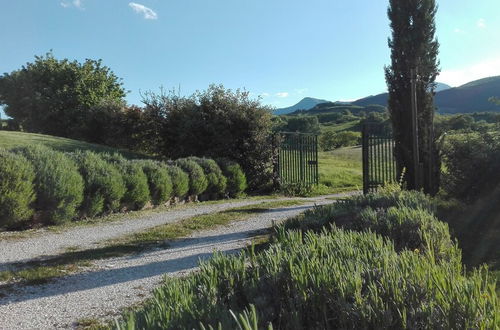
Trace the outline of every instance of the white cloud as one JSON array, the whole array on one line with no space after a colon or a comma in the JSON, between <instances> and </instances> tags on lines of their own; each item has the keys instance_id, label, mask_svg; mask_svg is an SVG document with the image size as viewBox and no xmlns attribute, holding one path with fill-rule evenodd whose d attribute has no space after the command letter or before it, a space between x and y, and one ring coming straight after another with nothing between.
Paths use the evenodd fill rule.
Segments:
<instances>
[{"instance_id":1,"label":"white cloud","mask_svg":"<svg viewBox=\"0 0 500 330\"><path fill-rule=\"evenodd\" d=\"M62 7L67 8L72 7L72 6L80 9L84 9L83 4L83 0L74 0L72 1L66 0L62 1L61 0L60 4Z\"/></svg>"},{"instance_id":2,"label":"white cloud","mask_svg":"<svg viewBox=\"0 0 500 330\"><path fill-rule=\"evenodd\" d=\"M485 19L481 18L477 21L477 27L481 29L485 29L487 27Z\"/></svg>"},{"instance_id":3,"label":"white cloud","mask_svg":"<svg viewBox=\"0 0 500 330\"><path fill-rule=\"evenodd\" d=\"M280 98L285 98L289 96L289 93L287 92L279 92L281 93L277 93L276 96Z\"/></svg>"},{"instance_id":4,"label":"white cloud","mask_svg":"<svg viewBox=\"0 0 500 330\"><path fill-rule=\"evenodd\" d=\"M479 79L492 76L500 75L500 57L495 59L490 59L465 67L446 70L443 70L440 74L437 80L441 82L445 83L454 87Z\"/></svg>"},{"instance_id":5,"label":"white cloud","mask_svg":"<svg viewBox=\"0 0 500 330\"><path fill-rule=\"evenodd\" d=\"M141 4L130 2L129 5L136 13L142 14L145 19L152 20L156 20L158 17L157 13L155 12L151 9Z\"/></svg>"},{"instance_id":6,"label":"white cloud","mask_svg":"<svg viewBox=\"0 0 500 330\"><path fill-rule=\"evenodd\" d=\"M456 33L464 33L464 31L463 30L459 28L455 28L454 31Z\"/></svg>"},{"instance_id":7,"label":"white cloud","mask_svg":"<svg viewBox=\"0 0 500 330\"><path fill-rule=\"evenodd\" d=\"M267 97L271 96L270 95L269 93L263 92L265 93L261 93L260 96L264 98Z\"/></svg>"},{"instance_id":8,"label":"white cloud","mask_svg":"<svg viewBox=\"0 0 500 330\"><path fill-rule=\"evenodd\" d=\"M302 88L300 89L295 89L295 92L299 94L303 94L308 91L308 88Z\"/></svg>"}]
</instances>

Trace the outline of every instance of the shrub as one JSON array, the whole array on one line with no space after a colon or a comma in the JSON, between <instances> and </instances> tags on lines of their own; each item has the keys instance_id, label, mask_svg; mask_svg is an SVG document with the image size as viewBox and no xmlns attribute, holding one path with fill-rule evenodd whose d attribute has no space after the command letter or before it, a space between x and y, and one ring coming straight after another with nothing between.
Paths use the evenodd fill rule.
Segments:
<instances>
[{"instance_id":1,"label":"shrub","mask_svg":"<svg viewBox=\"0 0 500 330\"><path fill-rule=\"evenodd\" d=\"M320 136L320 140L319 142L322 150L327 151L333 150L341 147L345 147L359 145L361 142L361 135L359 132L345 131L336 133L332 131L326 131Z\"/></svg>"},{"instance_id":2,"label":"shrub","mask_svg":"<svg viewBox=\"0 0 500 330\"><path fill-rule=\"evenodd\" d=\"M197 164L201 166L206 176L208 182L208 186L206 192L211 194L222 195L226 192L227 185L227 181L226 177L222 173L222 171L218 164L212 159L193 157L188 158L194 160Z\"/></svg>"},{"instance_id":3,"label":"shrub","mask_svg":"<svg viewBox=\"0 0 500 330\"><path fill-rule=\"evenodd\" d=\"M85 182L84 201L81 208L81 212L83 216L93 217L104 212L108 212L117 211L120 206L120 202L126 192L126 187L121 174L113 165L105 161L102 157L95 153L88 151L79 151L72 154L78 165L81 174Z\"/></svg>"},{"instance_id":4,"label":"shrub","mask_svg":"<svg viewBox=\"0 0 500 330\"><path fill-rule=\"evenodd\" d=\"M471 133L452 136L447 139L444 148L444 161L446 169L443 175L443 189L452 197L457 198L467 202L472 202L481 196L487 196L500 182L500 177L498 174L500 171L500 135L495 135L487 133Z\"/></svg>"},{"instance_id":5,"label":"shrub","mask_svg":"<svg viewBox=\"0 0 500 330\"><path fill-rule=\"evenodd\" d=\"M236 160L243 168L248 177L249 185L252 190L265 188L272 181L273 167L273 157L271 129L271 109L261 104L259 99L251 99L248 92L240 90L233 91L222 86L212 85L205 91L198 92L189 97L180 97L174 94L146 94L144 112L146 120L146 129L151 131L150 140L155 141L160 137L156 152L172 159L192 156L207 157L225 157Z\"/></svg>"},{"instance_id":6,"label":"shrub","mask_svg":"<svg viewBox=\"0 0 500 330\"><path fill-rule=\"evenodd\" d=\"M245 191L247 187L247 183L245 174L240 166L236 162L226 159L219 159L218 162L223 174L227 179L227 186L226 193L231 197L237 197L241 195Z\"/></svg>"},{"instance_id":7,"label":"shrub","mask_svg":"<svg viewBox=\"0 0 500 330\"><path fill-rule=\"evenodd\" d=\"M189 191L189 177L187 173L183 171L180 167L172 165L167 167L167 169L172 181L172 194L173 196L181 199L185 197Z\"/></svg>"},{"instance_id":8,"label":"shrub","mask_svg":"<svg viewBox=\"0 0 500 330\"><path fill-rule=\"evenodd\" d=\"M33 214L32 203L35 199L34 186L33 182L35 177L33 166L21 155L15 154L0 148L0 227L12 227L21 225L27 222Z\"/></svg>"},{"instance_id":9,"label":"shrub","mask_svg":"<svg viewBox=\"0 0 500 330\"><path fill-rule=\"evenodd\" d=\"M36 145L17 149L17 151L23 154L32 164L36 173L34 182L36 193L35 209L42 212L41 218L44 223L59 224L67 222L76 217L78 208L81 204L83 199L84 182L75 163L63 153L51 149L41 145Z\"/></svg>"},{"instance_id":10,"label":"shrub","mask_svg":"<svg viewBox=\"0 0 500 330\"><path fill-rule=\"evenodd\" d=\"M137 162L141 167L147 177L149 189L151 197L151 202L155 205L159 205L168 201L172 196L173 192L173 188L172 181L167 168L163 166L159 163L151 160L142 160Z\"/></svg>"},{"instance_id":11,"label":"shrub","mask_svg":"<svg viewBox=\"0 0 500 330\"><path fill-rule=\"evenodd\" d=\"M373 233L362 233L340 230L333 227L318 234L280 231L275 242L264 253L233 256L218 254L200 266L200 271L183 278L172 278L155 291L153 299L140 309L125 316L125 321L118 326L122 329L137 328L143 329L152 328L165 329L198 328L200 323L222 328L237 328L235 321L228 312L239 313L252 303L259 312L259 324L254 324L253 329L264 328L269 323L281 329L495 329L500 319L499 301L486 271L478 270L465 277L459 258L437 264L430 256L413 251L396 252L392 243Z\"/></svg>"},{"instance_id":12,"label":"shrub","mask_svg":"<svg viewBox=\"0 0 500 330\"><path fill-rule=\"evenodd\" d=\"M185 158L175 161L175 165L179 166L183 170L189 175L189 195L193 196L202 194L206 190L208 186L208 182L203 170L195 161Z\"/></svg>"},{"instance_id":13,"label":"shrub","mask_svg":"<svg viewBox=\"0 0 500 330\"><path fill-rule=\"evenodd\" d=\"M440 221L433 214L433 206L430 198L422 193L413 191L400 191L387 189L380 192L366 195L354 196L335 204L318 207L294 218L289 219L285 223L286 229L295 229L319 231L333 223L344 228L357 231L365 231L370 230L391 239L398 251L405 249L426 251L431 249L435 257L440 260L447 260L457 253L456 248L452 242L447 224Z\"/></svg>"},{"instance_id":14,"label":"shrub","mask_svg":"<svg viewBox=\"0 0 500 330\"><path fill-rule=\"evenodd\" d=\"M114 165L122 175L126 187L126 191L121 200L123 205L130 209L142 209L150 199L150 194L148 186L148 180L140 165L132 161L127 160L119 154L115 153L116 154L106 154L103 156L106 160Z\"/></svg>"}]
</instances>

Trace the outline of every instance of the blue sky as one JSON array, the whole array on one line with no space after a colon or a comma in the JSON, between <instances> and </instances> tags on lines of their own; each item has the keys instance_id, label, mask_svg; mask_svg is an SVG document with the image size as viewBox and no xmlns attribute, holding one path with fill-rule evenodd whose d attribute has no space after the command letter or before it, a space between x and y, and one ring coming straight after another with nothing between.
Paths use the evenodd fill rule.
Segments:
<instances>
[{"instance_id":1,"label":"blue sky","mask_svg":"<svg viewBox=\"0 0 500 330\"><path fill-rule=\"evenodd\" d=\"M52 49L55 57L82 60L86 58L101 59L123 80L125 88L130 91L127 97L129 104L140 104L140 91L179 88L184 95L204 89L211 83L221 83L230 88L245 88L254 96L261 95L263 103L278 107L288 106L307 96L333 100L351 100L385 91L383 67L390 62L387 40L390 33L386 14L388 1L376 0L138 0L134 2L122 0L0 0L1 7L0 14L0 73L13 71L34 58ZM437 80L454 86L486 76L500 75L500 19L500 0L440 0L437 18L437 34L440 44L440 57L442 73Z\"/></svg>"}]
</instances>

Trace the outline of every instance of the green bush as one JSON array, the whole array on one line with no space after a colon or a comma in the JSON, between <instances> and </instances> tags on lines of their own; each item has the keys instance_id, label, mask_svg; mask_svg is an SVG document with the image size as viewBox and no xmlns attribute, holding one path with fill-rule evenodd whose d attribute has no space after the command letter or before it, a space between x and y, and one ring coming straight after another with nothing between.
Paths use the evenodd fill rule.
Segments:
<instances>
[{"instance_id":1,"label":"green bush","mask_svg":"<svg viewBox=\"0 0 500 330\"><path fill-rule=\"evenodd\" d=\"M61 224L70 221L77 216L77 209L81 205L83 198L84 183L82 178L75 163L63 153L51 149L41 145L36 145L17 149L16 151L24 155L33 165L35 172L35 186L36 194L35 209L41 212L41 219L44 223L51 224Z\"/></svg>"},{"instance_id":2,"label":"green bush","mask_svg":"<svg viewBox=\"0 0 500 330\"><path fill-rule=\"evenodd\" d=\"M29 220L33 213L32 203L35 199L34 185L33 183L35 176L34 169L30 162L28 162L26 158L21 155L12 153L0 148L0 227L16 227L24 224Z\"/></svg>"},{"instance_id":3,"label":"green bush","mask_svg":"<svg viewBox=\"0 0 500 330\"><path fill-rule=\"evenodd\" d=\"M167 167L167 169L172 181L172 195L177 198L181 199L185 197L189 191L189 177L187 173L183 171L180 167L172 165Z\"/></svg>"},{"instance_id":4,"label":"green bush","mask_svg":"<svg viewBox=\"0 0 500 330\"><path fill-rule=\"evenodd\" d=\"M121 155L116 153L114 154L104 154L102 157L115 166L121 174L123 178L126 187L126 191L122 198L121 202L126 208L135 210L143 208L150 199L150 194L148 184L148 179L140 165L132 161L126 159Z\"/></svg>"},{"instance_id":5,"label":"green bush","mask_svg":"<svg viewBox=\"0 0 500 330\"><path fill-rule=\"evenodd\" d=\"M239 164L233 161L226 159L220 159L216 161L218 162L223 174L227 179L227 186L226 193L231 197L236 197L241 196L247 187L247 182L245 174Z\"/></svg>"},{"instance_id":6,"label":"green bush","mask_svg":"<svg viewBox=\"0 0 500 330\"><path fill-rule=\"evenodd\" d=\"M79 151L72 154L72 156L76 161L79 167L79 170L85 182L84 199L81 209L82 216L91 217L107 212L118 211L121 201L126 192L126 187L122 176L115 166L105 161L102 157L95 153L88 151Z\"/></svg>"},{"instance_id":7,"label":"green bush","mask_svg":"<svg viewBox=\"0 0 500 330\"><path fill-rule=\"evenodd\" d=\"M183 159L179 159L175 161L175 165L180 167L183 170L189 175L189 195L194 196L199 195L206 191L208 185L208 181L205 175L203 170L195 161L185 158Z\"/></svg>"},{"instance_id":8,"label":"green bush","mask_svg":"<svg viewBox=\"0 0 500 330\"><path fill-rule=\"evenodd\" d=\"M443 174L442 185L449 196L468 202L473 202L481 196L486 196L500 184L500 149L500 134L495 135L488 133L469 133L450 136L445 140L443 151L445 170Z\"/></svg>"},{"instance_id":9,"label":"green bush","mask_svg":"<svg viewBox=\"0 0 500 330\"><path fill-rule=\"evenodd\" d=\"M157 162L150 160L141 160L137 162L141 167L147 177L149 189L151 197L151 202L155 205L159 205L165 203L172 197L173 193L173 187L171 178L166 167Z\"/></svg>"},{"instance_id":10,"label":"green bush","mask_svg":"<svg viewBox=\"0 0 500 330\"><path fill-rule=\"evenodd\" d=\"M336 149L341 147L345 147L359 145L361 142L361 133L357 132L348 131L336 132L330 131L326 131L320 136L320 140L319 142L320 146L323 151L328 151Z\"/></svg>"},{"instance_id":11,"label":"green bush","mask_svg":"<svg viewBox=\"0 0 500 330\"><path fill-rule=\"evenodd\" d=\"M270 323L278 329L493 329L499 326L500 316L499 302L487 273L484 269L465 276L458 257L446 262L436 263L431 256L414 251L396 252L392 243L373 233L362 233L340 230L334 227L317 234L279 231L276 241L265 251L256 255L252 250L247 255L230 256L219 254L201 265L200 270L184 278L172 278L154 292L154 298L135 312L129 313L118 327L122 329L161 329L198 328L200 323L218 328L237 328L237 324L227 309L237 314L245 310L252 303L259 315L259 324L254 324L252 329L263 328Z\"/></svg>"},{"instance_id":12,"label":"green bush","mask_svg":"<svg viewBox=\"0 0 500 330\"><path fill-rule=\"evenodd\" d=\"M334 204L318 207L294 218L288 219L285 223L286 229L295 229L319 231L333 223L343 228L358 231L365 231L370 230L391 239L398 251L405 249L426 251L431 250L437 260L448 260L458 252L451 239L447 224L438 220L433 213L434 207L429 197L420 192L395 190L387 189L377 193L355 196Z\"/></svg>"},{"instance_id":13,"label":"green bush","mask_svg":"<svg viewBox=\"0 0 500 330\"><path fill-rule=\"evenodd\" d=\"M208 182L208 186L206 192L212 194L219 195L219 196L224 194L226 190L227 186L227 181L226 177L222 173L222 171L217 163L213 159L193 157L188 158L194 160L197 164L201 166L206 176Z\"/></svg>"}]
</instances>

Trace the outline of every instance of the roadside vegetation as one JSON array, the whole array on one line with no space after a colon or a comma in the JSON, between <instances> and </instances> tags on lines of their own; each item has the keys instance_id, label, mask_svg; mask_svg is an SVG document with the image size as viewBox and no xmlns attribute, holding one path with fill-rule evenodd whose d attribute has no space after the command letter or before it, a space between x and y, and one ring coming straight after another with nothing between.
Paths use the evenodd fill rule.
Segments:
<instances>
[{"instance_id":1,"label":"roadside vegetation","mask_svg":"<svg viewBox=\"0 0 500 330\"><path fill-rule=\"evenodd\" d=\"M202 263L200 271L183 278L168 279L149 302L142 307L125 315L123 321L117 323L116 328L122 329L155 327L165 329L209 327L235 328L249 320L248 329L272 328L415 328L479 328L492 329L500 325L499 300L495 293L495 285L486 269L479 269L464 276L460 252L450 238L447 226L433 215L431 201L427 196L416 192L402 192L395 188L371 195L351 198L342 203L317 208L289 221L276 229L275 237L269 248L259 253L250 250L237 256L216 255L210 261Z\"/></svg>"}]
</instances>

